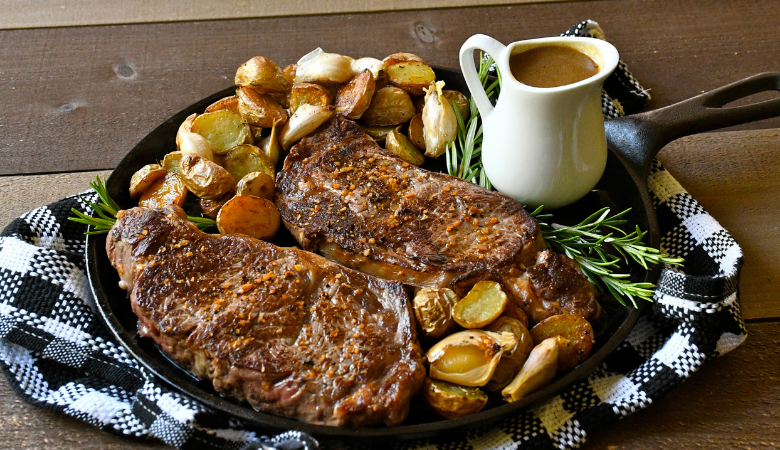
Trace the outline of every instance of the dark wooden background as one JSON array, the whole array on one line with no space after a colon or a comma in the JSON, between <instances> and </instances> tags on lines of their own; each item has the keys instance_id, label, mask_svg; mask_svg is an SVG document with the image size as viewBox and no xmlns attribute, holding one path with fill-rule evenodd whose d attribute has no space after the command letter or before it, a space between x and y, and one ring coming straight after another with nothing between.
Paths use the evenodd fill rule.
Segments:
<instances>
[{"instance_id":1,"label":"dark wooden background","mask_svg":"<svg viewBox=\"0 0 780 450\"><path fill-rule=\"evenodd\" d=\"M652 108L661 107L759 72L780 70L780 1L728 1L618 0L551 3L273 18L0 30L0 202L0 227L27 209L85 189L87 180L112 168L128 150L163 120L195 101L231 85L236 67L251 56L263 55L285 65L316 47L348 55L381 57L397 51L415 52L431 64L456 68L458 47L473 33L486 33L504 42L557 34L587 17L598 21L629 67L653 94ZM780 445L780 331L779 270L780 236L780 119L771 119L731 129L677 140L658 155L673 175L738 239L746 254L740 294L750 336L747 342L734 352L712 362L655 405L596 433L583 448L775 448ZM0 448L143 448L151 443L125 440L93 429L72 419L49 413L23 403L2 379L0 389Z\"/></svg>"}]
</instances>

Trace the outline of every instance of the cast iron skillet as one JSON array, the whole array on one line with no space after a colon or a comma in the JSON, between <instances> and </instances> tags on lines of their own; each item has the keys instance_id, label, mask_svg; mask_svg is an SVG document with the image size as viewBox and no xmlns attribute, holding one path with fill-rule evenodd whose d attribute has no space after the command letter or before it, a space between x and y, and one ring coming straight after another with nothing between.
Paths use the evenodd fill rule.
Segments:
<instances>
[{"instance_id":1,"label":"cast iron skillet","mask_svg":"<svg viewBox=\"0 0 780 450\"><path fill-rule=\"evenodd\" d=\"M434 417L419 400L413 400L409 417L402 425L394 427L343 428L314 425L255 411L250 406L216 394L209 382L199 382L163 355L151 340L139 338L137 334L137 319L130 307L126 293L118 287L119 278L108 260L105 250L105 235L88 236L86 252L89 281L99 309L106 323L122 345L147 368L176 389L219 411L229 414L269 431L296 429L321 437L338 437L352 439L407 439L451 435L463 430L492 423L542 401L591 372L619 345L638 319L642 309L625 308L608 299L603 302L606 320L597 337L593 353L586 361L548 386L515 403L508 404L493 397L482 412L464 418L445 420ZM780 88L780 74L762 74L730 85L675 105L647 113L606 122L610 153L605 174L593 192L575 204L555 212L556 221L563 223L580 220L602 206L611 206L614 212L632 208L627 218L630 224L649 231L648 244L657 247L660 241L658 224L646 184L646 173L656 153L667 143L681 136L780 115L780 98L739 108L720 108L724 104L758 92ZM129 177L144 165L160 160L166 153L175 150L175 136L180 123L193 112L201 113L209 104L233 93L234 88L228 88L196 103L170 118L145 137L119 164L107 181L108 192L123 209L137 205L128 195ZM444 80L448 88L469 94L464 81L458 72L438 69L437 79ZM656 282L659 268L649 271L633 265L630 270L632 280ZM290 235L281 229L275 243L288 246L296 244ZM443 161L429 160L425 167L431 170L442 170Z\"/></svg>"}]
</instances>

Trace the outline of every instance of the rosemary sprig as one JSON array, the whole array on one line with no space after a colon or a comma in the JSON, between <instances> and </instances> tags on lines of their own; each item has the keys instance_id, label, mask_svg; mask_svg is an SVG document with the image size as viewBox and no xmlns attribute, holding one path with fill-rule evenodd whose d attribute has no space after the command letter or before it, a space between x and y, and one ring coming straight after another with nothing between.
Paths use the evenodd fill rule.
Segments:
<instances>
[{"instance_id":1,"label":"rosemary sprig","mask_svg":"<svg viewBox=\"0 0 780 450\"><path fill-rule=\"evenodd\" d=\"M107 192L106 181L98 176L95 181L89 183L98 195L99 199L97 203L90 202L80 197L82 201L88 204L97 216L89 216L74 208L70 210L77 216L67 218L72 221L92 226L93 231L85 232L86 235L91 235L107 233L112 227L116 221L116 216L120 208ZM188 220L192 221L201 231L216 226L216 220L209 218L187 216Z\"/></svg>"},{"instance_id":2,"label":"rosemary sprig","mask_svg":"<svg viewBox=\"0 0 780 450\"><path fill-rule=\"evenodd\" d=\"M458 134L456 139L447 145L445 153L447 170L449 174L479 185L487 189L492 189L492 185L486 176L481 160L482 126L477 107L472 97L469 101L469 118L466 122L453 101L452 105L458 122ZM489 84L488 71L494 61L491 56L485 57L480 53L480 65L478 73L479 79L489 99L498 95L500 83L500 73L497 80Z\"/></svg>"},{"instance_id":3,"label":"rosemary sprig","mask_svg":"<svg viewBox=\"0 0 780 450\"><path fill-rule=\"evenodd\" d=\"M670 257L657 249L644 245L642 241L646 234L638 226L631 233L627 233L621 228L627 221L621 218L631 210L628 209L610 217L610 208L603 208L592 214L577 225L567 226L550 222L553 215L541 213L543 208L541 206L531 213L539 224L545 241L556 250L563 253L578 262L583 273L603 293L609 293L625 306L624 298L629 299L636 308L636 299L652 302L654 284L645 282L631 282L628 273L616 273L621 267L621 263L632 259L646 269L651 265L664 264L678 266L683 263L683 259ZM607 246L613 249L620 257L606 251Z\"/></svg>"}]
</instances>

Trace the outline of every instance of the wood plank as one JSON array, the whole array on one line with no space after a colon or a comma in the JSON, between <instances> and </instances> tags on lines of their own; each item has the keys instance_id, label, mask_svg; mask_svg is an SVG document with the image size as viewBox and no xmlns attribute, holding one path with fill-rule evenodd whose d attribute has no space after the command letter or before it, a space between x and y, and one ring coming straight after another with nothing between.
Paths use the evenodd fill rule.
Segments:
<instances>
[{"instance_id":1,"label":"wood plank","mask_svg":"<svg viewBox=\"0 0 780 450\"><path fill-rule=\"evenodd\" d=\"M251 55L262 54L286 65L318 45L330 51L357 56L369 55L379 57L401 50L417 53L432 64L457 68L457 51L464 40L476 32L488 33L505 42L558 33L584 18L598 19L637 77L652 89L656 108L758 72L778 69L780 28L775 25L780 3L769 0L748 2L695 0L609 1L582 2L344 15L117 26L0 31L0 108L5 112L0 119L0 174L43 173L111 168L147 133L169 116L197 100L230 85L236 68ZM753 124L749 128L780 127L780 118ZM714 32L728 22L728 32Z\"/></svg>"},{"instance_id":2,"label":"wood plank","mask_svg":"<svg viewBox=\"0 0 780 450\"><path fill-rule=\"evenodd\" d=\"M262 18L284 16L305 16L321 14L356 13L417 9L463 7L477 4L492 5L549 2L565 0L491 0L485 1L457 0L301 0L290 2L241 0L233 2L188 0L126 0L122 1L86 0L0 0L0 10L5 12L0 17L0 29L9 29L120 24L247 18Z\"/></svg>"}]
</instances>

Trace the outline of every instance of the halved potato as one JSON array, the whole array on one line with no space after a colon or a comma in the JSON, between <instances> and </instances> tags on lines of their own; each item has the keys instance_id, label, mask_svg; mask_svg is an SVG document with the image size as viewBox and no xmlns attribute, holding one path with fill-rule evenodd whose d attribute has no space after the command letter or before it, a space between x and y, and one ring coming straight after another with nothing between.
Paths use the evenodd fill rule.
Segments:
<instances>
[{"instance_id":1,"label":"halved potato","mask_svg":"<svg viewBox=\"0 0 780 450\"><path fill-rule=\"evenodd\" d=\"M256 56L251 59L240 66L237 71L235 77L235 85L245 87L250 87L259 93L280 92L285 92L288 86L286 77L283 72L276 63L262 56Z\"/></svg>"},{"instance_id":2,"label":"halved potato","mask_svg":"<svg viewBox=\"0 0 780 450\"><path fill-rule=\"evenodd\" d=\"M290 109L293 114L302 104L319 105L325 106L330 104L332 97L330 91L324 87L320 85L312 83L297 83L293 85L290 95Z\"/></svg>"},{"instance_id":3,"label":"halved potato","mask_svg":"<svg viewBox=\"0 0 780 450\"><path fill-rule=\"evenodd\" d=\"M504 311L501 317L509 317L517 320L522 323L524 327L529 328L529 320L525 312L510 298Z\"/></svg>"},{"instance_id":4,"label":"halved potato","mask_svg":"<svg viewBox=\"0 0 780 450\"><path fill-rule=\"evenodd\" d=\"M230 149L238 145L246 143L250 143L252 139L251 132L248 125L242 122L242 117L228 110L220 110L214 112L206 113L195 118L192 125L191 131L200 135L208 140L214 153L220 155L224 154Z\"/></svg>"},{"instance_id":5,"label":"halved potato","mask_svg":"<svg viewBox=\"0 0 780 450\"><path fill-rule=\"evenodd\" d=\"M242 87L237 90L238 102L238 107L241 118L248 124L255 127L270 128L275 122L284 123L287 119L287 113L277 102L267 95L260 94L250 88Z\"/></svg>"},{"instance_id":6,"label":"halved potato","mask_svg":"<svg viewBox=\"0 0 780 450\"><path fill-rule=\"evenodd\" d=\"M386 64L386 69L387 78L390 84L405 90L411 95L416 96L420 96L424 94L423 88L427 88L431 82L435 81L435 74L431 68L424 61L404 61L393 64Z\"/></svg>"},{"instance_id":7,"label":"halved potato","mask_svg":"<svg viewBox=\"0 0 780 450\"><path fill-rule=\"evenodd\" d=\"M296 74L297 64L288 64L283 70L283 74L288 84L288 91L293 86Z\"/></svg>"},{"instance_id":8,"label":"halved potato","mask_svg":"<svg viewBox=\"0 0 780 450\"><path fill-rule=\"evenodd\" d=\"M457 303L453 309L453 318L460 325L467 329L481 328L489 324L503 313L507 302L507 296L502 290L500 285L493 281L480 281L474 285L470 292Z\"/></svg>"},{"instance_id":9,"label":"halved potato","mask_svg":"<svg viewBox=\"0 0 780 450\"><path fill-rule=\"evenodd\" d=\"M232 96L226 97L215 102L210 105L205 109L205 113L213 112L221 110L228 110L236 114L239 114L238 107L238 96Z\"/></svg>"},{"instance_id":10,"label":"halved potato","mask_svg":"<svg viewBox=\"0 0 780 450\"><path fill-rule=\"evenodd\" d=\"M477 413L483 409L489 399L486 394L477 388L473 387L463 387L443 381L430 378L426 378L422 391L425 402L435 413L445 418L449 419L461 417Z\"/></svg>"},{"instance_id":11,"label":"halved potato","mask_svg":"<svg viewBox=\"0 0 780 450\"><path fill-rule=\"evenodd\" d=\"M139 198L152 184L152 183L166 175L167 171L158 164L151 164L143 167L131 176L129 192L132 198Z\"/></svg>"},{"instance_id":12,"label":"halved potato","mask_svg":"<svg viewBox=\"0 0 780 450\"><path fill-rule=\"evenodd\" d=\"M588 321L579 315L571 314L562 314L549 317L536 324L531 330L531 335L535 343L540 343L546 339L553 337L561 337L559 352L558 371L562 372L570 370L583 361L590 355L594 341L594 335L592 327Z\"/></svg>"},{"instance_id":13,"label":"halved potato","mask_svg":"<svg viewBox=\"0 0 780 450\"><path fill-rule=\"evenodd\" d=\"M222 196L216 199L200 199L200 205L201 211L205 216L216 219L221 208L227 201L234 197L236 191L232 190Z\"/></svg>"},{"instance_id":14,"label":"halved potato","mask_svg":"<svg viewBox=\"0 0 780 450\"><path fill-rule=\"evenodd\" d=\"M457 325L452 318L452 306L457 302L458 298L456 294L451 289L445 288L438 289L430 288L424 288L415 294L413 301L413 311L419 327L423 334L426 338L437 339L456 329Z\"/></svg>"},{"instance_id":15,"label":"halved potato","mask_svg":"<svg viewBox=\"0 0 780 450\"><path fill-rule=\"evenodd\" d=\"M236 195L251 195L256 197L265 198L269 200L273 200L275 185L274 179L269 176L268 174L260 172L251 172L243 177L238 183L236 187Z\"/></svg>"},{"instance_id":16,"label":"halved potato","mask_svg":"<svg viewBox=\"0 0 780 450\"><path fill-rule=\"evenodd\" d=\"M209 199L219 198L234 188L236 183L232 176L226 169L207 159L196 155L184 154L180 163L182 179L188 190L200 198Z\"/></svg>"},{"instance_id":17,"label":"halved potato","mask_svg":"<svg viewBox=\"0 0 780 450\"><path fill-rule=\"evenodd\" d=\"M392 126L370 126L359 124L361 130L367 134L377 142L381 142L385 140L388 134L394 130L399 127L394 125Z\"/></svg>"},{"instance_id":18,"label":"halved potato","mask_svg":"<svg viewBox=\"0 0 780 450\"><path fill-rule=\"evenodd\" d=\"M399 53L394 53L384 58L383 62L385 65L385 67L396 64L402 62L416 61L417 62L424 62L424 60L415 54L402 52L397 52Z\"/></svg>"},{"instance_id":19,"label":"halved potato","mask_svg":"<svg viewBox=\"0 0 780 450\"><path fill-rule=\"evenodd\" d=\"M280 227L280 215L274 203L266 199L247 195L235 196L224 204L220 210L216 220L218 229L221 234L241 233L262 240L272 238Z\"/></svg>"},{"instance_id":20,"label":"halved potato","mask_svg":"<svg viewBox=\"0 0 780 450\"><path fill-rule=\"evenodd\" d=\"M470 111L469 102L465 95L458 91L452 90L443 90L442 94L444 98L451 106L454 102L457 109L464 121L464 122L468 120Z\"/></svg>"},{"instance_id":21,"label":"halved potato","mask_svg":"<svg viewBox=\"0 0 780 450\"><path fill-rule=\"evenodd\" d=\"M174 173L181 174L180 163L184 153L177 151L166 154L162 162L162 168L166 170L166 172L170 173Z\"/></svg>"},{"instance_id":22,"label":"halved potato","mask_svg":"<svg viewBox=\"0 0 780 450\"><path fill-rule=\"evenodd\" d=\"M409 124L408 133L409 139L414 146L421 150L425 150L424 128L421 114L416 114L411 120Z\"/></svg>"},{"instance_id":23,"label":"halved potato","mask_svg":"<svg viewBox=\"0 0 780 450\"><path fill-rule=\"evenodd\" d=\"M397 125L411 119L415 114L415 109L410 96L407 92L391 85L375 91L368 109L363 114L361 118L362 123L369 126L382 126Z\"/></svg>"},{"instance_id":24,"label":"halved potato","mask_svg":"<svg viewBox=\"0 0 780 450\"><path fill-rule=\"evenodd\" d=\"M336 113L351 119L355 120L360 118L369 106L375 91L376 82L370 70L368 68L354 77L346 84L339 89L335 99Z\"/></svg>"},{"instance_id":25,"label":"halved potato","mask_svg":"<svg viewBox=\"0 0 780 450\"><path fill-rule=\"evenodd\" d=\"M161 208L165 206L174 204L182 207L186 198L187 190L179 173L168 172L164 177L159 178L150 185L141 196L139 203L139 207L152 208Z\"/></svg>"},{"instance_id":26,"label":"halved potato","mask_svg":"<svg viewBox=\"0 0 780 450\"><path fill-rule=\"evenodd\" d=\"M275 171L274 166L266 155L257 147L253 145L242 145L234 148L226 155L223 161L223 166L233 177L236 182L240 181L246 175L253 172L260 172L265 173L275 179Z\"/></svg>"},{"instance_id":27,"label":"halved potato","mask_svg":"<svg viewBox=\"0 0 780 450\"><path fill-rule=\"evenodd\" d=\"M392 130L386 137L385 149L411 164L418 166L422 165L426 159L405 135L396 130Z\"/></svg>"}]
</instances>

